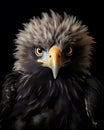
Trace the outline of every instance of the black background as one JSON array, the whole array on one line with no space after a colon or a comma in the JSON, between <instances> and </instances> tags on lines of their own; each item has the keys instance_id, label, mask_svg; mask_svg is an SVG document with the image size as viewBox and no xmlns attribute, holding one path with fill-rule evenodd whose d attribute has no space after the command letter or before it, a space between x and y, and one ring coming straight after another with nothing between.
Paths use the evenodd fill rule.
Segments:
<instances>
[{"instance_id":1,"label":"black background","mask_svg":"<svg viewBox=\"0 0 104 130\"><path fill-rule=\"evenodd\" d=\"M13 56L14 44L14 40L16 37L17 32L18 34L18 29L23 29L23 25L22 24L30 21L28 20L34 16L41 16L41 12L49 12L49 9L51 9L58 12L58 13L63 14L64 11L69 14L76 16L77 16L77 19L82 20L84 24L86 24L89 28L90 34L94 37L96 42L95 46L95 50L92 62L92 65L91 70L93 75L103 82L104 78L104 62L103 64L104 58L104 45L103 40L104 36L104 19L103 21L104 15L103 11L104 13L103 1L102 3L94 1L85 1L83 0L83 2L79 1L69 0L55 0L29 0L25 1L21 0L22 1L17 0L11 1L7 1L3 0L5 1L1 1L0 6L0 23L0 72L0 84L2 84L6 75L7 74L11 72L13 65L14 61Z\"/></svg>"}]
</instances>

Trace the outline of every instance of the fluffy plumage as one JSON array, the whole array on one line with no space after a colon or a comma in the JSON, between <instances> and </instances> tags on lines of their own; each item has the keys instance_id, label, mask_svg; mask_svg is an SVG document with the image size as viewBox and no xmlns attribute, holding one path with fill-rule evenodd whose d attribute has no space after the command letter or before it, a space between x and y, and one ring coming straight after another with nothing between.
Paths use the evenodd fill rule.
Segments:
<instances>
[{"instance_id":1,"label":"fluffy plumage","mask_svg":"<svg viewBox=\"0 0 104 130\"><path fill-rule=\"evenodd\" d=\"M87 129L96 130L103 130L104 124L104 111L103 113L104 105L104 89L100 82L92 76L89 70L92 51L92 45L94 42L92 37L88 35L88 31L86 26L80 21L76 20L76 17L70 16L65 13L63 17L58 14L51 11L51 15L44 13L42 14L42 18L35 18L31 19L29 23L24 25L24 29L17 35L16 44L16 51L14 55L16 59L12 73L7 76L3 86L0 107L0 113L1 129L22 130L26 129L47 130L89 130ZM55 62L55 66L58 69L53 68L52 64L53 66L54 54L59 62ZM56 77L53 76L54 72ZM54 51L54 53L50 53Z\"/></svg>"},{"instance_id":2,"label":"fluffy plumage","mask_svg":"<svg viewBox=\"0 0 104 130\"><path fill-rule=\"evenodd\" d=\"M29 51L31 51L31 47L36 46L41 46L45 48L47 48L52 45L55 44L61 44L61 46L65 45L70 44L74 45L78 51L75 56L76 56L72 66L75 66L74 69L79 69L79 71L83 71L84 72L89 73L88 68L90 65L91 46L92 43L94 43L93 38L90 36L88 34L87 26L84 25L83 26L81 21L76 20L76 17L70 16L66 14L65 13L63 17L56 13L52 12L50 17L47 13L42 13L42 18L36 18L34 17L28 24L24 24L24 30L23 30L16 36L18 37L16 40L17 46L16 50L15 57L17 60L15 63L14 69L17 71L23 71L27 72L29 68L30 74L35 69L33 57L32 57L30 52L26 52Z\"/></svg>"}]
</instances>

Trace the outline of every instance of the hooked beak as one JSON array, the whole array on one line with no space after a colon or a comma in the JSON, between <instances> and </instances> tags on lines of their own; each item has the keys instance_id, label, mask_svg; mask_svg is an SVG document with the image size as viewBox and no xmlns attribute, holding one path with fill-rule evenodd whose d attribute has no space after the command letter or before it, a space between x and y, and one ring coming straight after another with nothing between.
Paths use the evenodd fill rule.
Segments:
<instances>
[{"instance_id":1,"label":"hooked beak","mask_svg":"<svg viewBox=\"0 0 104 130\"><path fill-rule=\"evenodd\" d=\"M43 63L43 66L48 67L52 70L53 75L54 79L56 79L60 68L61 66L61 52L57 46L55 45L53 46L49 49L49 50L48 54L47 59L39 59L38 62Z\"/></svg>"},{"instance_id":2,"label":"hooked beak","mask_svg":"<svg viewBox=\"0 0 104 130\"><path fill-rule=\"evenodd\" d=\"M61 66L61 53L58 47L56 46L54 46L50 48L48 55L48 61L49 65L52 70L53 75L54 79L56 79L60 68Z\"/></svg>"}]
</instances>

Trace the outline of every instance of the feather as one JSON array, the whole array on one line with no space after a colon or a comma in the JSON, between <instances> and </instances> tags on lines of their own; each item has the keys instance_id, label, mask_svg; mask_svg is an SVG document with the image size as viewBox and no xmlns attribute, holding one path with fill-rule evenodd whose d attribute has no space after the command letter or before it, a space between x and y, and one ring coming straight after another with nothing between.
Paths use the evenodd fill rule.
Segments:
<instances>
[{"instance_id":1,"label":"feather","mask_svg":"<svg viewBox=\"0 0 104 130\"><path fill-rule=\"evenodd\" d=\"M86 126L90 121L84 108L85 108L84 101L84 91L80 85L76 78L66 78L63 80L60 76L57 80L53 80L52 75L50 70L46 68L47 69L41 70L40 74L36 77L37 73L33 74L31 77L29 76L22 77L18 85L17 91L16 102L11 113L10 118L13 121L12 124L15 124L14 127L19 127L21 126L15 126L19 123L17 123L17 119L20 120L26 124L23 128L20 129L25 129L25 127L31 127L36 128L40 127L42 124L42 128L48 128L65 129L72 128L76 129L78 126L78 130L80 130L84 128L84 127L89 128ZM54 128L53 126L52 128L51 124L55 124ZM71 122L73 122L75 126L73 126ZM78 125L83 122L83 125ZM20 96L21 94L21 98L17 98ZM75 118L77 119L75 121L74 117ZM39 79L41 79L40 81L39 83ZM24 81L26 81L25 83L24 85ZM74 123L77 122L78 124ZM48 77L47 75L48 72ZM28 123L26 122L29 121Z\"/></svg>"},{"instance_id":2,"label":"feather","mask_svg":"<svg viewBox=\"0 0 104 130\"><path fill-rule=\"evenodd\" d=\"M2 122L3 120L7 120L7 118L11 112L13 107L15 103L16 91L18 84L17 86L18 81L21 76L21 74L17 72L12 72L12 73L7 75L4 83L2 87L1 97L0 104L0 118L1 128L2 126ZM5 121L4 121L5 123L7 122Z\"/></svg>"},{"instance_id":3,"label":"feather","mask_svg":"<svg viewBox=\"0 0 104 130\"><path fill-rule=\"evenodd\" d=\"M100 129L102 129L99 127L103 127L104 129L104 111L103 113L104 105L104 95L103 97L104 93L104 89L102 85L96 78L92 77L92 79L87 79L86 84L87 87L86 92L85 98L86 110L88 115L92 122L94 126Z\"/></svg>"}]
</instances>

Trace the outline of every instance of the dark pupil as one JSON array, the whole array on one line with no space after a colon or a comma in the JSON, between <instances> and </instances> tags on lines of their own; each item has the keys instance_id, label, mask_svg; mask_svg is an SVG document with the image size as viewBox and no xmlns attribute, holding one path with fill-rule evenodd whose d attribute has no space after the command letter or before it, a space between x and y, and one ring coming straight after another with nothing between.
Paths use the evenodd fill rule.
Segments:
<instances>
[{"instance_id":1,"label":"dark pupil","mask_svg":"<svg viewBox=\"0 0 104 130\"><path fill-rule=\"evenodd\" d=\"M70 51L70 47L65 49L66 54L68 54Z\"/></svg>"},{"instance_id":2,"label":"dark pupil","mask_svg":"<svg viewBox=\"0 0 104 130\"><path fill-rule=\"evenodd\" d=\"M42 53L42 49L40 48L38 48L38 52L41 53Z\"/></svg>"},{"instance_id":3,"label":"dark pupil","mask_svg":"<svg viewBox=\"0 0 104 130\"><path fill-rule=\"evenodd\" d=\"M67 48L66 51L66 53L69 53L70 52L70 48Z\"/></svg>"}]
</instances>

